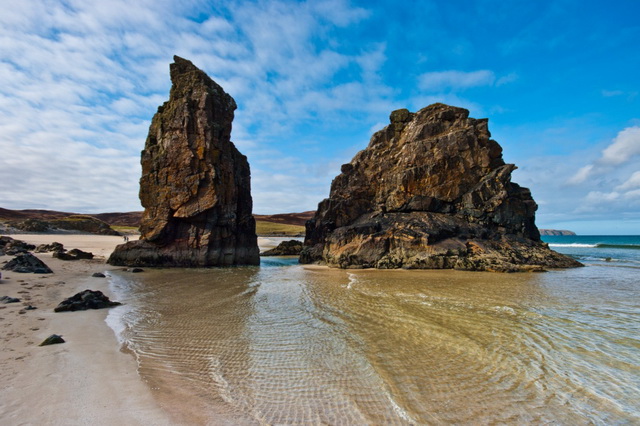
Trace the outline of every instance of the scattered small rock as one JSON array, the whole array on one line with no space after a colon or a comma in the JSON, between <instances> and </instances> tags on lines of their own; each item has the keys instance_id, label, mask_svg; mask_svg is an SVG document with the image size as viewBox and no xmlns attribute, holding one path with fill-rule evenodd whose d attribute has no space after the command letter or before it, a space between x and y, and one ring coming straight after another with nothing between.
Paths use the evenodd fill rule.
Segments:
<instances>
[{"instance_id":1,"label":"scattered small rock","mask_svg":"<svg viewBox=\"0 0 640 426\"><path fill-rule=\"evenodd\" d=\"M145 271L141 268L132 268L130 271L130 272L135 273L140 273Z\"/></svg>"},{"instance_id":2,"label":"scattered small rock","mask_svg":"<svg viewBox=\"0 0 640 426\"><path fill-rule=\"evenodd\" d=\"M109 307L121 305L122 303L111 301L100 291L85 290L61 302L54 310L54 312L76 311L80 310L97 309L107 308Z\"/></svg>"},{"instance_id":3,"label":"scattered small rock","mask_svg":"<svg viewBox=\"0 0 640 426\"><path fill-rule=\"evenodd\" d=\"M52 334L52 335L46 338L39 346L43 346L55 344L65 343L65 340L60 335Z\"/></svg>"},{"instance_id":4,"label":"scattered small rock","mask_svg":"<svg viewBox=\"0 0 640 426\"><path fill-rule=\"evenodd\" d=\"M28 310L35 310L38 308L31 305L29 305L25 308L23 309Z\"/></svg>"},{"instance_id":5,"label":"scattered small rock","mask_svg":"<svg viewBox=\"0 0 640 426\"><path fill-rule=\"evenodd\" d=\"M20 299L7 296L4 296L0 298L0 302L7 304L10 303L16 303L20 302Z\"/></svg>"},{"instance_id":6,"label":"scattered small rock","mask_svg":"<svg viewBox=\"0 0 640 426\"><path fill-rule=\"evenodd\" d=\"M18 255L12 260L7 263L2 269L20 273L34 273L41 274L54 273L51 269L39 259L30 253L24 253Z\"/></svg>"},{"instance_id":7,"label":"scattered small rock","mask_svg":"<svg viewBox=\"0 0 640 426\"><path fill-rule=\"evenodd\" d=\"M92 274L92 277L105 278L106 276L105 274L98 272Z\"/></svg>"}]
</instances>

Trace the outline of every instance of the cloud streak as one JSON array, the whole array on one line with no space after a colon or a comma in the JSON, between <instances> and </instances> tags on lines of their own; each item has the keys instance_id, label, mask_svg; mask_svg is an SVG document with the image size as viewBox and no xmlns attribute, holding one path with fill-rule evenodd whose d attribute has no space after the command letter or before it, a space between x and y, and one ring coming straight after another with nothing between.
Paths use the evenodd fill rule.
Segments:
<instances>
[{"instance_id":1,"label":"cloud streak","mask_svg":"<svg viewBox=\"0 0 640 426\"><path fill-rule=\"evenodd\" d=\"M303 132L305 122L320 116L330 120L347 114L364 116L387 109L389 90L376 76L385 61L384 46L374 43L354 53L341 48L338 31L367 18L369 12L341 0L295 3L283 1L259 2L233 1L226 8L215 7L203 21L190 18L202 12L202 4L194 1L177 8L171 1L105 2L72 0L58 3L36 1L14 5L0 16L0 48L4 52L0 64L0 145L0 189L3 207L22 208L38 207L87 212L138 210L137 190L140 173L139 156L152 114L167 97L169 85L168 64L173 53L190 59L220 83L239 103L232 137L242 151L249 156L255 176L263 182L273 182L283 199L294 200L304 186L314 187L316 178L292 170L285 180L279 167L264 161L266 155L302 165L304 152L297 150L294 140ZM285 206L269 197L257 196L255 205L258 212L276 212ZM306 207L316 204L305 197L296 205ZM338 73L353 75L350 79L335 79ZM268 194L271 190L262 184L253 186ZM322 183L328 187L331 177L322 176ZM290 201L286 206L295 209Z\"/></svg>"},{"instance_id":2,"label":"cloud streak","mask_svg":"<svg viewBox=\"0 0 640 426\"><path fill-rule=\"evenodd\" d=\"M419 86L425 90L432 90L463 89L481 86L489 86L493 85L496 79L494 72L487 70L481 70L466 72L455 70L446 70L448 71L430 72L422 74L419 78Z\"/></svg>"}]
</instances>

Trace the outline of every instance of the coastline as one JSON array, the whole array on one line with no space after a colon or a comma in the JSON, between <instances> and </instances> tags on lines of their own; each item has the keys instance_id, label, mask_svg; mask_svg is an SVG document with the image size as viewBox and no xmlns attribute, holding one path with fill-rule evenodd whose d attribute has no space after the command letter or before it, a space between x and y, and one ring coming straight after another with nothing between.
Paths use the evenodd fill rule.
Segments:
<instances>
[{"instance_id":1,"label":"coastline","mask_svg":"<svg viewBox=\"0 0 640 426\"><path fill-rule=\"evenodd\" d=\"M100 290L113 300L108 279L90 277L93 272L103 272L114 268L105 264L106 258L117 244L122 243L122 237L73 234L11 234L12 238L38 245L58 241L68 249L77 248L94 253L94 260L63 261L52 257L51 253L34 254L54 270L53 274L25 274L3 271L0 283L0 294L21 298L21 303L0 304L0 324L3 330L0 362L3 367L0 371L0 423L15 424L169 424L173 423L155 400L151 391L138 375L135 357L123 351L115 333L106 322L109 309L59 313L52 312L57 303L85 289ZM41 347L37 346L51 334L61 334L67 343ZM32 304L38 309L20 312L26 306L22 303ZM14 256L1 256L0 263L9 260Z\"/></svg>"}]
</instances>

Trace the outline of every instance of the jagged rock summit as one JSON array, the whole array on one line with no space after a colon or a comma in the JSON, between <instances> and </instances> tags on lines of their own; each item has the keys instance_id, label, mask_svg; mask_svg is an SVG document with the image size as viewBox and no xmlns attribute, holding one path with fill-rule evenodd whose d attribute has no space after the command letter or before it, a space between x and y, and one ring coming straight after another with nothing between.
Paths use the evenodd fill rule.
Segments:
<instances>
[{"instance_id":1,"label":"jagged rock summit","mask_svg":"<svg viewBox=\"0 0 640 426\"><path fill-rule=\"evenodd\" d=\"M300 258L301 263L322 263L343 268L423 268L501 271L541 270L545 268L581 266L579 262L551 250L542 242L534 220L537 207L529 190L511 182L511 173L516 167L503 161L501 145L490 138L487 119L469 119L467 110L442 104L433 104L415 113L403 109L392 112L389 125L373 135L368 147L356 155L351 162L342 166L341 173L332 182L330 196L319 204L315 217L306 223L305 247Z\"/></svg>"},{"instance_id":2,"label":"jagged rock summit","mask_svg":"<svg viewBox=\"0 0 640 426\"><path fill-rule=\"evenodd\" d=\"M172 84L169 100L159 107L152 121L141 159L142 175L140 182L140 200L145 209L140 227L141 239L117 246L107 262L113 265L134 266L156 266L197 267L259 264L259 252L252 209L249 163L230 140L230 136L236 103L220 86L188 60L175 56L170 68Z\"/></svg>"}]
</instances>

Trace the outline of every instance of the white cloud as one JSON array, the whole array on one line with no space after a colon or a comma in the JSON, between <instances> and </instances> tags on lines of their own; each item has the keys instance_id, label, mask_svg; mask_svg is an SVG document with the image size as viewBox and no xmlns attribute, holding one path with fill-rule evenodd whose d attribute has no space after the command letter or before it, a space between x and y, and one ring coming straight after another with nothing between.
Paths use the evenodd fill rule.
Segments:
<instances>
[{"instance_id":1,"label":"white cloud","mask_svg":"<svg viewBox=\"0 0 640 426\"><path fill-rule=\"evenodd\" d=\"M619 165L628 161L634 157L640 155L640 127L634 126L625 129L618 133L612 144L602 151L602 157L600 161L604 164L614 166Z\"/></svg>"},{"instance_id":2,"label":"white cloud","mask_svg":"<svg viewBox=\"0 0 640 426\"><path fill-rule=\"evenodd\" d=\"M619 190L624 191L636 189L640 189L640 171L636 171L631 175L627 181L626 181L621 185L620 185L615 189Z\"/></svg>"},{"instance_id":3,"label":"white cloud","mask_svg":"<svg viewBox=\"0 0 640 426\"><path fill-rule=\"evenodd\" d=\"M640 126L633 126L624 129L618 133L610 145L605 148L601 153L600 157L591 164L586 165L582 167L571 177L566 182L573 185L582 183L593 177L600 176L613 172L618 172L617 168L621 166L629 163L640 156Z\"/></svg>"},{"instance_id":4,"label":"white cloud","mask_svg":"<svg viewBox=\"0 0 640 426\"><path fill-rule=\"evenodd\" d=\"M489 86L493 85L496 79L494 72L487 70L482 70L467 72L455 70L447 70L449 71L430 72L422 74L418 79L420 88L426 90L462 89L480 86Z\"/></svg>"},{"instance_id":5,"label":"white cloud","mask_svg":"<svg viewBox=\"0 0 640 426\"><path fill-rule=\"evenodd\" d=\"M495 84L497 87L517 81L519 79L519 75L516 73L511 73L497 79L496 84Z\"/></svg>"},{"instance_id":6,"label":"white cloud","mask_svg":"<svg viewBox=\"0 0 640 426\"><path fill-rule=\"evenodd\" d=\"M578 172L568 180L569 185L570 184L579 184L585 181L589 176L594 166L592 165L586 165L578 170Z\"/></svg>"}]
</instances>

